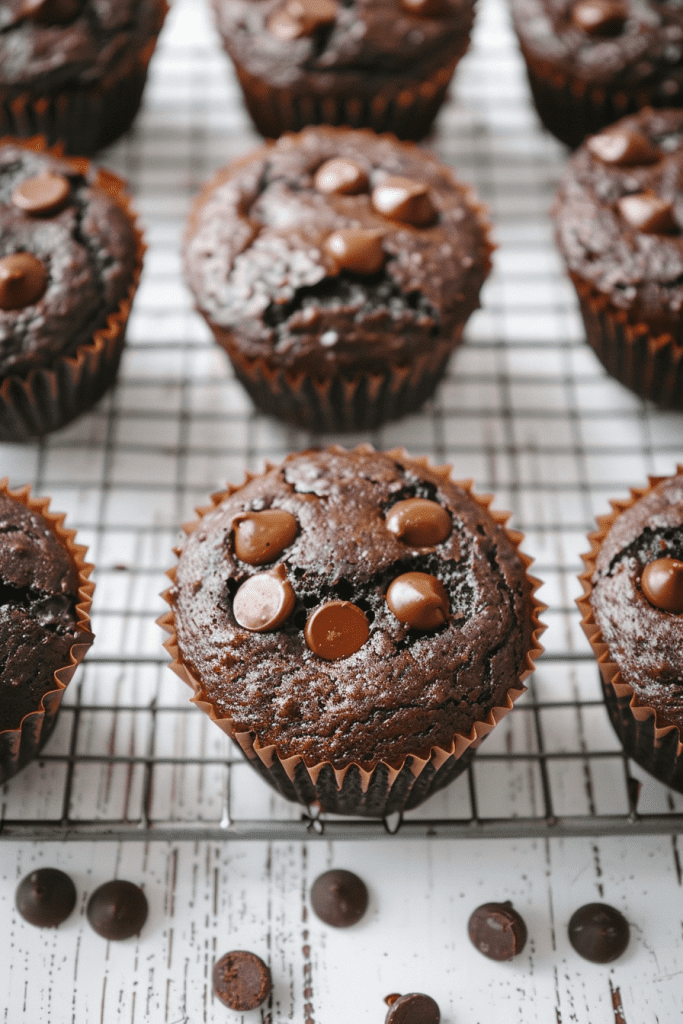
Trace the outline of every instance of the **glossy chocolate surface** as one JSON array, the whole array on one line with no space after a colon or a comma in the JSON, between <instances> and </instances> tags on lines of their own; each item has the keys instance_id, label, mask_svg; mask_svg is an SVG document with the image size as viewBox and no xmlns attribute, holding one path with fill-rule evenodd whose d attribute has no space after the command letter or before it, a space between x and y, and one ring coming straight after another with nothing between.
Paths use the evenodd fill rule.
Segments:
<instances>
[{"instance_id":1,"label":"glossy chocolate surface","mask_svg":"<svg viewBox=\"0 0 683 1024\"><path fill-rule=\"evenodd\" d=\"M352 872L342 869L334 869L321 874L313 883L310 894L311 905L317 917L333 927L344 928L354 925L362 918L366 911L368 903L368 893L364 881Z\"/></svg>"},{"instance_id":2,"label":"glossy chocolate surface","mask_svg":"<svg viewBox=\"0 0 683 1024\"><path fill-rule=\"evenodd\" d=\"M70 181L66 176L55 171L47 169L34 176L21 180L12 194L11 200L14 205L26 213L36 216L52 214L61 208L68 199L71 189Z\"/></svg>"},{"instance_id":3,"label":"glossy chocolate surface","mask_svg":"<svg viewBox=\"0 0 683 1024\"><path fill-rule=\"evenodd\" d=\"M391 582L387 591L387 604L397 619L411 629L430 630L439 628L447 622L450 609L448 595L445 588L438 577L426 573L410 572L399 576Z\"/></svg>"},{"instance_id":4,"label":"glossy chocolate surface","mask_svg":"<svg viewBox=\"0 0 683 1024\"><path fill-rule=\"evenodd\" d=\"M508 961L521 953L526 943L527 933L525 922L509 901L502 903L493 902L484 904L474 910L469 919L468 930L470 941L484 956L496 961Z\"/></svg>"},{"instance_id":5,"label":"glossy chocolate surface","mask_svg":"<svg viewBox=\"0 0 683 1024\"><path fill-rule=\"evenodd\" d=\"M234 522L234 550L239 559L251 565L262 565L272 563L293 542L298 530L297 519L290 513L281 509L267 509L248 513L236 518Z\"/></svg>"},{"instance_id":6,"label":"glossy chocolate surface","mask_svg":"<svg viewBox=\"0 0 683 1024\"><path fill-rule=\"evenodd\" d=\"M141 888L129 881L117 879L108 882L97 888L88 901L87 910L88 921L94 930L105 939L115 941L124 940L140 933L147 918L148 904L144 893Z\"/></svg>"},{"instance_id":7,"label":"glossy chocolate surface","mask_svg":"<svg viewBox=\"0 0 683 1024\"><path fill-rule=\"evenodd\" d=\"M279 565L275 570L258 574L248 578L237 591L233 603L233 613L238 624L253 632L272 631L284 623L293 610L295 603L295 596L283 565Z\"/></svg>"},{"instance_id":8,"label":"glossy chocolate surface","mask_svg":"<svg viewBox=\"0 0 683 1024\"><path fill-rule=\"evenodd\" d=\"M439 1006L432 997L423 993L409 993L398 997L391 1002L385 1020L385 1024L439 1024L441 1019Z\"/></svg>"},{"instance_id":9,"label":"glossy chocolate surface","mask_svg":"<svg viewBox=\"0 0 683 1024\"><path fill-rule=\"evenodd\" d=\"M368 639L370 630L368 620L361 608L347 601L331 601L322 605L314 611L307 621L304 635L309 649L326 660L336 660L349 657L361 649Z\"/></svg>"},{"instance_id":10,"label":"glossy chocolate surface","mask_svg":"<svg viewBox=\"0 0 683 1024\"><path fill-rule=\"evenodd\" d=\"M432 223L437 215L425 183L400 176L389 176L373 189L371 199L374 209L387 218L418 227L424 227Z\"/></svg>"},{"instance_id":11,"label":"glossy chocolate surface","mask_svg":"<svg viewBox=\"0 0 683 1024\"><path fill-rule=\"evenodd\" d=\"M0 310L11 310L22 309L37 302L42 296L45 290L47 277L44 264L30 253L24 252L19 252L0 258Z\"/></svg>"},{"instance_id":12,"label":"glossy chocolate surface","mask_svg":"<svg viewBox=\"0 0 683 1024\"><path fill-rule=\"evenodd\" d=\"M214 964L212 975L213 991L220 1001L231 1010L243 1012L255 1009L267 999L271 990L271 976L267 965L255 954L248 951L238 950L227 953Z\"/></svg>"},{"instance_id":13,"label":"glossy chocolate surface","mask_svg":"<svg viewBox=\"0 0 683 1024\"><path fill-rule=\"evenodd\" d=\"M408 545L415 547L432 547L445 541L451 533L452 526L450 516L444 507L438 503L420 498L414 498L399 502L392 506L386 518L387 529Z\"/></svg>"},{"instance_id":14,"label":"glossy chocolate surface","mask_svg":"<svg viewBox=\"0 0 683 1024\"><path fill-rule=\"evenodd\" d=\"M655 607L661 610L679 614L683 612L683 561L671 558L662 558L648 564L643 570L641 581L642 590L649 602Z\"/></svg>"},{"instance_id":15,"label":"glossy chocolate surface","mask_svg":"<svg viewBox=\"0 0 683 1024\"><path fill-rule=\"evenodd\" d=\"M576 952L589 961L602 964L611 962L621 956L627 948L630 936L630 929L627 920L617 909L603 903L591 903L580 908L572 915L568 927L569 939Z\"/></svg>"},{"instance_id":16,"label":"glossy chocolate surface","mask_svg":"<svg viewBox=\"0 0 683 1024\"><path fill-rule=\"evenodd\" d=\"M29 923L38 927L56 927L69 917L76 903L76 890L72 879L63 871L53 868L40 868L27 875L21 882L17 888L15 897L17 909L22 917Z\"/></svg>"}]
</instances>

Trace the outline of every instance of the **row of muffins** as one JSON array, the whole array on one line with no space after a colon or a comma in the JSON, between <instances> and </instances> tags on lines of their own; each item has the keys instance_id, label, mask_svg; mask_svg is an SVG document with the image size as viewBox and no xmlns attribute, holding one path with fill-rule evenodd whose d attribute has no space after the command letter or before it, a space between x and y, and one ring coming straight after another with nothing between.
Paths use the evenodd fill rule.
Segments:
<instances>
[{"instance_id":1,"label":"row of muffins","mask_svg":"<svg viewBox=\"0 0 683 1024\"><path fill-rule=\"evenodd\" d=\"M193 689L192 701L235 741L250 765L286 798L339 813L381 816L416 806L463 771L482 740L512 708L541 650L537 580L528 574L529 559L519 551L521 535L505 527L507 515L490 511L491 497L476 496L469 482L454 481L449 467L435 467L400 450L381 453L365 445L350 451L338 447L300 452L218 495L187 526L165 597L171 609L161 618L174 671ZM583 625L600 665L608 711L627 753L658 778L683 792L683 676L677 639L683 607L683 469L672 477L653 479L600 521L584 571ZM43 500L32 498L27 487L15 492L0 484L0 625L6 657L0 677L0 763L4 780L37 755L52 730L63 691L93 639L89 618L93 589L84 550Z\"/></svg>"}]
</instances>

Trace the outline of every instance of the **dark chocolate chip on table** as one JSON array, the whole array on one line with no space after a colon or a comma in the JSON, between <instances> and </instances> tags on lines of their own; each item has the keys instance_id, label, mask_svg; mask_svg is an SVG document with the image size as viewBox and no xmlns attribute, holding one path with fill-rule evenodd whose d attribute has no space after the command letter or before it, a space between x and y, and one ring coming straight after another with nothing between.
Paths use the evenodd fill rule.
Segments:
<instances>
[{"instance_id":1,"label":"dark chocolate chip on table","mask_svg":"<svg viewBox=\"0 0 683 1024\"><path fill-rule=\"evenodd\" d=\"M73 882L69 876L61 870L53 868L40 868L24 877L17 888L15 897L17 910L26 921L38 927L55 927L62 923L71 913L76 903L76 890Z\"/></svg>"},{"instance_id":2,"label":"dark chocolate chip on table","mask_svg":"<svg viewBox=\"0 0 683 1024\"><path fill-rule=\"evenodd\" d=\"M385 1020L385 1024L439 1024L441 1019L439 1006L432 997L423 993L410 993L403 995L393 994L386 997L385 1001L390 1005Z\"/></svg>"},{"instance_id":3,"label":"dark chocolate chip on table","mask_svg":"<svg viewBox=\"0 0 683 1024\"><path fill-rule=\"evenodd\" d=\"M658 609L676 614L683 613L683 562L676 559L667 557L655 560L644 567L641 577L641 585L643 593L649 602Z\"/></svg>"},{"instance_id":4,"label":"dark chocolate chip on table","mask_svg":"<svg viewBox=\"0 0 683 1024\"><path fill-rule=\"evenodd\" d=\"M127 880L116 879L101 885L91 896L87 906L87 917L93 929L106 940L123 940L139 933L145 923L148 912L148 904L144 892L135 884Z\"/></svg>"},{"instance_id":5,"label":"dark chocolate chip on table","mask_svg":"<svg viewBox=\"0 0 683 1024\"><path fill-rule=\"evenodd\" d=\"M311 904L316 916L329 925L341 928L351 926L359 921L367 909L368 895L365 883L355 873L342 869L333 869L322 874L313 882L310 894Z\"/></svg>"},{"instance_id":6,"label":"dark chocolate chip on table","mask_svg":"<svg viewBox=\"0 0 683 1024\"><path fill-rule=\"evenodd\" d=\"M620 957L627 947L630 936L629 924L620 911L606 904L592 903L579 908L571 917L568 927L568 933L571 944L577 953L584 958L595 963L608 963Z\"/></svg>"},{"instance_id":7,"label":"dark chocolate chip on table","mask_svg":"<svg viewBox=\"0 0 683 1024\"><path fill-rule=\"evenodd\" d=\"M469 938L473 944L482 954L495 961L509 961L521 952L526 944L527 932L525 922L519 913L515 910L510 901L502 903L492 902L484 904L475 909L469 918L468 927Z\"/></svg>"},{"instance_id":8,"label":"dark chocolate chip on table","mask_svg":"<svg viewBox=\"0 0 683 1024\"><path fill-rule=\"evenodd\" d=\"M369 184L367 175L363 169L353 161L338 157L327 161L318 168L314 178L315 189L324 194L355 195L367 190Z\"/></svg>"},{"instance_id":9,"label":"dark chocolate chip on table","mask_svg":"<svg viewBox=\"0 0 683 1024\"><path fill-rule=\"evenodd\" d=\"M255 954L248 951L238 950L227 953L214 964L212 975L213 990L218 999L227 1007L238 1012L248 1011L256 1008L268 998L272 987L270 971L265 963Z\"/></svg>"},{"instance_id":10,"label":"dark chocolate chip on table","mask_svg":"<svg viewBox=\"0 0 683 1024\"><path fill-rule=\"evenodd\" d=\"M316 609L308 618L304 633L307 645L314 653L327 660L335 660L350 656L361 648L369 637L369 622L363 610L350 601L329 601Z\"/></svg>"},{"instance_id":11,"label":"dark chocolate chip on table","mask_svg":"<svg viewBox=\"0 0 683 1024\"><path fill-rule=\"evenodd\" d=\"M252 565L261 565L273 562L294 540L298 531L298 524L295 516L283 509L274 508L261 511L246 512L235 517L233 528L235 553L240 560Z\"/></svg>"},{"instance_id":12,"label":"dark chocolate chip on table","mask_svg":"<svg viewBox=\"0 0 683 1024\"><path fill-rule=\"evenodd\" d=\"M18 252L0 258L0 309L8 311L14 309L22 309L38 301L44 294L47 282L47 276L44 264L29 252Z\"/></svg>"},{"instance_id":13,"label":"dark chocolate chip on table","mask_svg":"<svg viewBox=\"0 0 683 1024\"><path fill-rule=\"evenodd\" d=\"M274 630L284 623L294 609L296 599L293 589L288 579L285 566L281 563L273 570L257 574L248 578L236 592L233 602L233 614L238 624L253 632L264 632Z\"/></svg>"},{"instance_id":14,"label":"dark chocolate chip on table","mask_svg":"<svg viewBox=\"0 0 683 1024\"><path fill-rule=\"evenodd\" d=\"M430 630L440 627L447 621L450 609L448 595L442 582L436 576L419 572L410 572L401 575L392 581L387 591L386 598L389 608L399 621L413 629Z\"/></svg>"},{"instance_id":15,"label":"dark chocolate chip on table","mask_svg":"<svg viewBox=\"0 0 683 1024\"><path fill-rule=\"evenodd\" d=\"M679 226L675 216L672 204L651 191L627 195L617 201L617 209L624 220L632 227L642 232L654 234L669 234L679 231Z\"/></svg>"},{"instance_id":16,"label":"dark chocolate chip on table","mask_svg":"<svg viewBox=\"0 0 683 1024\"><path fill-rule=\"evenodd\" d=\"M344 270L363 275L373 275L383 268L386 258L386 254L381 243L385 233L378 229L348 228L333 232L324 242L324 248L335 264L338 272Z\"/></svg>"},{"instance_id":17,"label":"dark chocolate chip on table","mask_svg":"<svg viewBox=\"0 0 683 1024\"><path fill-rule=\"evenodd\" d=\"M421 498L411 498L399 502L391 508L386 517L387 529L405 543L417 547L432 547L442 542L451 534L452 526L450 515L441 505L436 502Z\"/></svg>"},{"instance_id":18,"label":"dark chocolate chip on table","mask_svg":"<svg viewBox=\"0 0 683 1024\"><path fill-rule=\"evenodd\" d=\"M592 155L607 165L624 166L647 165L658 161L662 155L661 151L641 132L634 129L621 128L616 130L609 130L590 137L586 143L587 148Z\"/></svg>"},{"instance_id":19,"label":"dark chocolate chip on table","mask_svg":"<svg viewBox=\"0 0 683 1024\"><path fill-rule=\"evenodd\" d=\"M614 36L621 32L627 19L628 13L626 5L620 0L579 0L573 6L571 14L573 24L584 32L590 35L606 37Z\"/></svg>"},{"instance_id":20,"label":"dark chocolate chip on table","mask_svg":"<svg viewBox=\"0 0 683 1024\"><path fill-rule=\"evenodd\" d=\"M426 185L421 182L398 176L389 176L373 189L371 197L372 205L376 211L387 218L418 227L423 227L432 223L437 215Z\"/></svg>"},{"instance_id":21,"label":"dark chocolate chip on table","mask_svg":"<svg viewBox=\"0 0 683 1024\"><path fill-rule=\"evenodd\" d=\"M57 212L69 198L71 187L69 180L64 175L52 170L45 170L36 175L25 179L17 185L12 194L12 203L24 212L34 216L46 216Z\"/></svg>"}]
</instances>

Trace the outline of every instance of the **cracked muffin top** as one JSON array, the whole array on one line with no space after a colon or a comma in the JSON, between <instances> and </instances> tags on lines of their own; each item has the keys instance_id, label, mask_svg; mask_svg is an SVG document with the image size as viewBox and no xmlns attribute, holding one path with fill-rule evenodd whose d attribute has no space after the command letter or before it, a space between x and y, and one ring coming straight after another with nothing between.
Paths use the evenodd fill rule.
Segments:
<instances>
[{"instance_id":1,"label":"cracked muffin top","mask_svg":"<svg viewBox=\"0 0 683 1024\"><path fill-rule=\"evenodd\" d=\"M389 362L405 364L440 340L451 337L478 305L479 290L490 268L491 249L482 212L469 188L457 182L451 170L418 147L367 131L315 127L263 147L218 173L197 199L188 223L185 270L198 307L212 327L228 331L244 358L265 358L272 367L323 376L341 369L383 370Z\"/></svg>"},{"instance_id":2,"label":"cracked muffin top","mask_svg":"<svg viewBox=\"0 0 683 1024\"><path fill-rule=\"evenodd\" d=\"M215 507L203 514L184 541L167 599L172 606L179 660L194 682L199 698L211 704L217 717L232 720L234 733L253 731L262 747L274 744L282 759L299 753L310 766L327 759L338 769L352 762L368 766L384 759L395 765L411 753L426 757L433 746L449 748L456 734L466 734L495 707L503 707L528 666L535 625L532 586L514 539L487 510L487 503L450 479L449 467L432 467L399 451L382 453L363 446L350 452L337 447L299 453L216 499Z\"/></svg>"}]
</instances>

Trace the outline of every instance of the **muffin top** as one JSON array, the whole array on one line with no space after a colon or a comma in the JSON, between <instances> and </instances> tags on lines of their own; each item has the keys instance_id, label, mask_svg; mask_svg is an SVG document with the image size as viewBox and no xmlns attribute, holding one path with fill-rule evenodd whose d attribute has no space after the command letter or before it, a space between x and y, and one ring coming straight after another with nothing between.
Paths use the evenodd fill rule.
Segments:
<instances>
[{"instance_id":1,"label":"muffin top","mask_svg":"<svg viewBox=\"0 0 683 1024\"><path fill-rule=\"evenodd\" d=\"M266 358L270 365L323 376L333 367L385 368L387 360L405 364L444 336L448 339L478 305L479 289L490 268L490 248L482 215L469 189L458 182L449 168L418 147L366 131L315 127L266 145L216 175L197 200L188 225L185 267L198 307L211 324L230 331L246 358Z\"/></svg>"},{"instance_id":2,"label":"muffin top","mask_svg":"<svg viewBox=\"0 0 683 1024\"><path fill-rule=\"evenodd\" d=\"M680 337L683 295L683 110L646 110L624 118L601 133L586 140L569 161L553 210L558 244L571 272L609 298L612 306L627 311L631 323L645 322L653 333L669 332Z\"/></svg>"},{"instance_id":3,"label":"muffin top","mask_svg":"<svg viewBox=\"0 0 683 1024\"><path fill-rule=\"evenodd\" d=\"M674 724L683 727L683 470L660 482L618 516L605 538L597 555L590 599L596 624L600 627L612 661L617 664L622 678L637 694L641 702L654 708Z\"/></svg>"},{"instance_id":4,"label":"muffin top","mask_svg":"<svg viewBox=\"0 0 683 1024\"><path fill-rule=\"evenodd\" d=\"M218 28L231 56L252 75L278 87L291 86L303 78L315 88L327 87L334 93L358 84L359 78L371 78L376 86L399 73L407 79L426 77L464 49L474 19L474 0L349 0L343 3L336 0L212 0Z\"/></svg>"},{"instance_id":5,"label":"muffin top","mask_svg":"<svg viewBox=\"0 0 683 1024\"><path fill-rule=\"evenodd\" d=\"M663 103L679 96L683 82L683 8L666 0L511 0L513 19L527 59L548 62L547 72L561 70L592 85L656 88Z\"/></svg>"},{"instance_id":6,"label":"muffin top","mask_svg":"<svg viewBox=\"0 0 683 1024\"><path fill-rule=\"evenodd\" d=\"M0 375L24 374L34 366L49 366L56 356L73 352L106 322L106 316L117 308L131 286L136 262L137 244L133 223L120 204L103 189L108 177L90 166L88 161L62 159L9 142L0 145Z\"/></svg>"},{"instance_id":7,"label":"muffin top","mask_svg":"<svg viewBox=\"0 0 683 1024\"><path fill-rule=\"evenodd\" d=\"M299 453L223 497L199 522L184 542L168 599L172 606L180 658L219 717L232 719L235 732L253 731L262 747L273 743L282 757L301 755L309 766L328 759L338 769L352 762L370 766L382 759L399 764L409 752L427 757L432 746L449 748L456 733L469 733L474 722L485 720L493 707L504 705L527 665L534 630L532 588L513 541L476 498L449 478L448 470L432 468L399 452L378 453L365 446L349 452L336 447Z\"/></svg>"},{"instance_id":8,"label":"muffin top","mask_svg":"<svg viewBox=\"0 0 683 1024\"><path fill-rule=\"evenodd\" d=\"M118 77L128 61L133 65L147 40L159 32L167 9L166 0L10 0L0 4L0 86L15 91L47 92L67 86L93 86L115 69Z\"/></svg>"},{"instance_id":9,"label":"muffin top","mask_svg":"<svg viewBox=\"0 0 683 1024\"><path fill-rule=\"evenodd\" d=\"M78 572L68 551L40 514L7 494L0 493L0 651L0 730L17 729L25 714L38 710L41 698L47 691L56 689L54 671L69 664L69 654L77 635Z\"/></svg>"}]
</instances>

